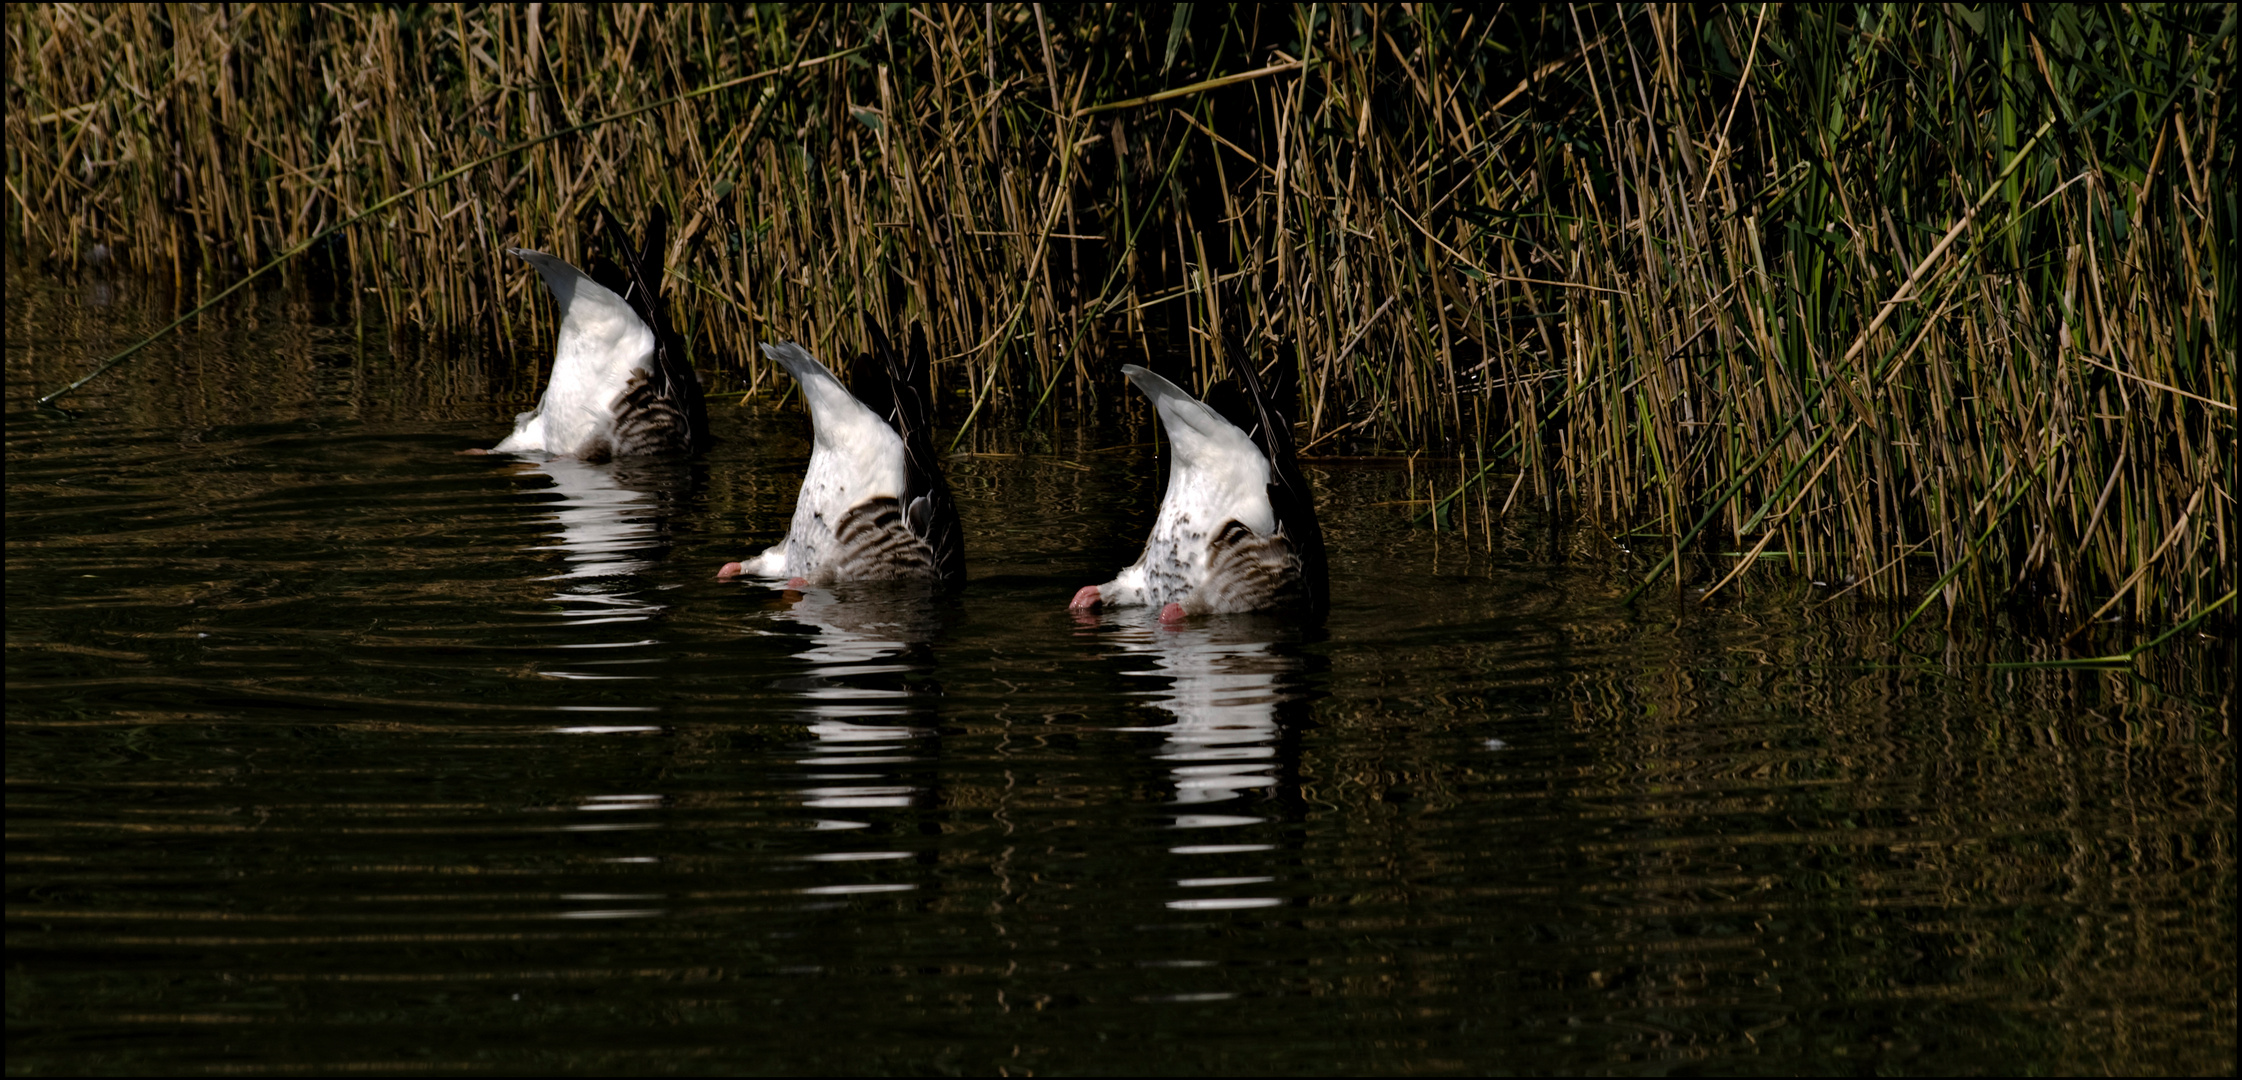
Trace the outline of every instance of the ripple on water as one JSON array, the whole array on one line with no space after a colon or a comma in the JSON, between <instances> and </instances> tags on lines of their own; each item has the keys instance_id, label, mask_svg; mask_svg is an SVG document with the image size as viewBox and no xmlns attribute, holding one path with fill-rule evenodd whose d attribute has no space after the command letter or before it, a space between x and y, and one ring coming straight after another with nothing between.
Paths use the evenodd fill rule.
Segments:
<instances>
[{"instance_id":1,"label":"ripple on water","mask_svg":"<svg viewBox=\"0 0 2242 1080\"><path fill-rule=\"evenodd\" d=\"M10 1067L27 1071L337 1070L1112 1071L2210 1071L2231 1069L2234 1043L2233 656L2211 644L2144 673L1987 669L2019 645L1992 631L1928 629L1896 648L1886 615L1755 600L1724 610L1618 609L1610 573L1524 517L1467 537L1408 528L1409 472L1377 462L1309 462L1333 552L1333 614L1323 628L1244 616L1160 626L1146 611L1073 618L1064 599L1134 558L1159 485L1151 432L1122 423L998 445L986 430L947 463L969 531L972 581L962 595L877 585L795 590L712 579L715 567L779 538L807 452L801 416L762 399L716 410L718 449L693 465L538 463L454 453L493 440L526 395L467 355L354 331L279 335L306 318L276 298L90 385L68 416L28 404L127 331L11 267L6 338Z\"/></svg>"}]
</instances>

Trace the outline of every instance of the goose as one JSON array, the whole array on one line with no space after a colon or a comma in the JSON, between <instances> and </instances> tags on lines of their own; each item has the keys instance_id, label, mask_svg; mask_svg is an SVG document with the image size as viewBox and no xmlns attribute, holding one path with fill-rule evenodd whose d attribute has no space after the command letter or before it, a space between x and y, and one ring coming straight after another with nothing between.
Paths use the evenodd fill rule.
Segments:
<instances>
[{"instance_id":1,"label":"goose","mask_svg":"<svg viewBox=\"0 0 2242 1080\"><path fill-rule=\"evenodd\" d=\"M1276 410L1251 362L1237 365L1251 406L1236 410L1252 431L1245 430L1168 380L1139 365L1123 365L1124 375L1153 402L1170 444L1171 460L1168 485L1142 556L1107 583L1081 587L1069 604L1072 611L1088 613L1105 606L1156 606L1162 623L1175 623L1189 616L1293 608L1319 616L1329 604L1323 540L1308 487L1297 466L1289 426Z\"/></svg>"},{"instance_id":2,"label":"goose","mask_svg":"<svg viewBox=\"0 0 2242 1080\"><path fill-rule=\"evenodd\" d=\"M487 453L539 453L596 462L622 456L698 454L709 442L706 408L700 382L685 360L683 344L672 327L660 290L667 217L658 206L652 213L640 251L627 257L621 294L551 254L522 248L507 249L539 272L560 310L561 319L548 386L536 409L517 415L514 432Z\"/></svg>"},{"instance_id":3,"label":"goose","mask_svg":"<svg viewBox=\"0 0 2242 1080\"><path fill-rule=\"evenodd\" d=\"M877 325L867 320L865 333L873 348L854 365L858 394L853 394L821 363L797 342L764 343L761 350L797 380L812 417L813 449L786 539L754 557L720 567L719 580L743 575L787 579L794 585L876 580L923 580L951 586L964 580L963 529L932 448L928 348L923 326L914 326L908 358L897 352Z\"/></svg>"}]
</instances>

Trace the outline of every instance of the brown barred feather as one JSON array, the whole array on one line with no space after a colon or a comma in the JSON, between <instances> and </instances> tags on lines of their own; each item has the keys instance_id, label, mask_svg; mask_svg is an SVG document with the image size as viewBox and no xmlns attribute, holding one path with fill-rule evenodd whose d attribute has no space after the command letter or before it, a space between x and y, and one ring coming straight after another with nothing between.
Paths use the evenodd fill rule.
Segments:
<instances>
[{"instance_id":1,"label":"brown barred feather","mask_svg":"<svg viewBox=\"0 0 2242 1080\"><path fill-rule=\"evenodd\" d=\"M902 503L896 498L883 496L865 500L850 508L834 527L834 548L810 576L812 583L823 584L846 581L889 580L940 580L934 548L905 526Z\"/></svg>"},{"instance_id":2,"label":"brown barred feather","mask_svg":"<svg viewBox=\"0 0 2242 1080\"><path fill-rule=\"evenodd\" d=\"M1228 521L1209 543L1205 579L1179 602L1187 614L1237 613L1309 603L1311 588L1303 572L1301 553L1281 524L1274 534L1263 536L1237 521Z\"/></svg>"},{"instance_id":3,"label":"brown barred feather","mask_svg":"<svg viewBox=\"0 0 2242 1080\"><path fill-rule=\"evenodd\" d=\"M691 405L674 394L663 392L644 372L633 377L613 406L616 417L610 450L615 456L687 455L696 452L696 432L690 413Z\"/></svg>"}]
</instances>

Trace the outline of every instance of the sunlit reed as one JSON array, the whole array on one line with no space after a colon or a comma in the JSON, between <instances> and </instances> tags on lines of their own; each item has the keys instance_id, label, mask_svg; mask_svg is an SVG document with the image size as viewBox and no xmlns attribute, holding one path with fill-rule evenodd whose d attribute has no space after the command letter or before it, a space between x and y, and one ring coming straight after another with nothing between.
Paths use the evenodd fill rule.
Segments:
<instances>
[{"instance_id":1,"label":"sunlit reed","mask_svg":"<svg viewBox=\"0 0 2242 1080\"><path fill-rule=\"evenodd\" d=\"M1115 364L1156 355L1202 386L1228 369L1221 330L1246 332L1297 365L1302 446L1445 454L1425 520L1479 528L1522 505L1557 508L1641 557L1635 580L1717 598L1776 564L1839 593L1948 612L2030 599L2071 628L2110 615L2171 624L2231 595L2235 480L2234 236L2233 8L1702 7L1698 8L1333 6L712 8L614 5L413 7L11 5L8 9L8 174L13 240L59 261L112 258L203 295L370 204L514 143L757 71L779 75L544 142L430 189L316 247L294 271L525 371L536 359L537 279L499 256L512 244L587 256L602 200L627 219L657 200L673 214L672 288L698 366L756 392L783 388L752 342L794 336L824 354L855 347L863 310L931 322L946 421L979 431L1130 405Z\"/></svg>"}]
</instances>

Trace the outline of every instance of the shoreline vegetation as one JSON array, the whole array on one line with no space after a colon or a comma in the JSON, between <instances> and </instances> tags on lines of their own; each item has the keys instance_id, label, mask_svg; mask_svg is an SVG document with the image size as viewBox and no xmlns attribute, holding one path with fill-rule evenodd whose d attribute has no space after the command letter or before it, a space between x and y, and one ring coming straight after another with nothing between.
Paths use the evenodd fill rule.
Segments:
<instances>
[{"instance_id":1,"label":"shoreline vegetation","mask_svg":"<svg viewBox=\"0 0 2242 1080\"><path fill-rule=\"evenodd\" d=\"M1700 6L1672 7L1329 5L708 7L526 5L477 7L8 5L8 242L55 266L104 259L206 299L301 245L282 272L359 299L379 318L491 349L513 368L534 371L538 280L498 254L519 244L583 262L601 201L633 223L655 201L671 213L670 291L697 367L757 392L783 386L753 342L791 336L824 356L859 348L859 312L929 322L945 419L968 428L1127 405L1117 365L1157 358L1196 392L1229 370L1224 328L1298 371L1300 446L1316 452L1429 449L1470 464L1423 511L1434 527L1482 527L1522 504L1547 506L1646 553L1632 595L1717 596L1764 564L1924 617L2022 604L2073 637L2106 619L2233 628L2236 409L2235 7Z\"/></svg>"}]
</instances>

